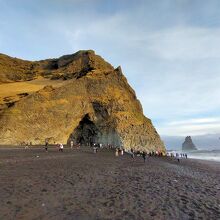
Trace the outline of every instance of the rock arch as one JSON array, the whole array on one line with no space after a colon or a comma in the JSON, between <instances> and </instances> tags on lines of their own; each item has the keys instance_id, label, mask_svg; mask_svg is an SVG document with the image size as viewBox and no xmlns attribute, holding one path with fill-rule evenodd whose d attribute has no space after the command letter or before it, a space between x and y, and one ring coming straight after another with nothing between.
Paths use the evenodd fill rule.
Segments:
<instances>
[{"instance_id":1,"label":"rock arch","mask_svg":"<svg viewBox=\"0 0 220 220\"><path fill-rule=\"evenodd\" d=\"M73 144L79 144L79 143L84 146L92 146L92 144L97 143L101 143L105 145L121 146L122 142L120 137L118 133L116 132L114 128L110 127L107 125L100 124L100 122L98 121L94 121L90 118L89 114L86 114L81 120L78 125L73 131L70 135L68 139L67 144L69 144L71 140L75 143Z\"/></svg>"},{"instance_id":2,"label":"rock arch","mask_svg":"<svg viewBox=\"0 0 220 220\"><path fill-rule=\"evenodd\" d=\"M78 125L70 135L68 141L69 143L71 140L75 143L73 144L77 144L79 143L83 145L90 145L98 141L98 137L100 136L100 132L98 128L92 120L91 120L89 115L87 113L81 120Z\"/></svg>"}]
</instances>

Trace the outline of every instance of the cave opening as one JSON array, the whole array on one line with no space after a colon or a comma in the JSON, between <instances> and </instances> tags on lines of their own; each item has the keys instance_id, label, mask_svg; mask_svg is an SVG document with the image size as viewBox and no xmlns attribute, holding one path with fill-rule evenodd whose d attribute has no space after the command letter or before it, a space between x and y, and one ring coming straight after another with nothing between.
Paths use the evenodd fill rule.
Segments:
<instances>
[{"instance_id":1,"label":"cave opening","mask_svg":"<svg viewBox=\"0 0 220 220\"><path fill-rule=\"evenodd\" d=\"M79 125L75 128L73 132L70 136L68 140L68 142L73 141L75 145L76 144L79 144L83 146L92 146L92 144L97 142L99 138L100 132L96 125L91 120L88 114L86 114L79 123Z\"/></svg>"}]
</instances>

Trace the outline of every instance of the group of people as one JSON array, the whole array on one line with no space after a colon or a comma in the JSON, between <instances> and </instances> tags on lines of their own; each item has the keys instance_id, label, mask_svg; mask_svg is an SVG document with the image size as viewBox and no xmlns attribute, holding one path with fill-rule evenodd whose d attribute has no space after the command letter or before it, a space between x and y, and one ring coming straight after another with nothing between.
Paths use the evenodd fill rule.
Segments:
<instances>
[{"instance_id":1,"label":"group of people","mask_svg":"<svg viewBox=\"0 0 220 220\"><path fill-rule=\"evenodd\" d=\"M180 162L180 158L184 158L187 159L187 157L188 157L186 153L176 153L170 152L166 153L159 151L152 151L147 153L144 151L134 151L133 147L132 149L131 147L130 151L127 152L130 153L130 154L133 160L135 157L136 156L142 156L145 163L147 156L150 157L169 157L176 158L178 162Z\"/></svg>"},{"instance_id":2,"label":"group of people","mask_svg":"<svg viewBox=\"0 0 220 220\"><path fill-rule=\"evenodd\" d=\"M115 155L116 157L121 156L125 155L124 154L124 152L126 152L130 154L133 160L135 158L135 154L137 156L142 156L145 163L147 154L144 150L143 152L139 151L134 151L134 150L132 147L130 151L125 151L123 147L116 147L115 150Z\"/></svg>"},{"instance_id":3,"label":"group of people","mask_svg":"<svg viewBox=\"0 0 220 220\"><path fill-rule=\"evenodd\" d=\"M119 155L123 156L124 154L124 150L121 146L121 149L120 147L116 147L115 152L115 156L118 157Z\"/></svg>"},{"instance_id":4,"label":"group of people","mask_svg":"<svg viewBox=\"0 0 220 220\"><path fill-rule=\"evenodd\" d=\"M178 162L180 162L180 158L186 158L187 160L187 154L185 153L179 153L181 154L177 153L176 154L175 156L174 155L174 153L171 153L171 157L173 157L176 157Z\"/></svg>"},{"instance_id":5,"label":"group of people","mask_svg":"<svg viewBox=\"0 0 220 220\"><path fill-rule=\"evenodd\" d=\"M135 151L132 147L130 150L126 151L126 152L130 154L133 160L135 157L136 156L142 156L145 163L146 159L146 157L157 157L168 156L166 157L176 158L178 162L180 162L180 158L185 158L186 160L188 156L187 153L168 152L165 154L164 152L160 151L152 151L148 152L142 151ZM107 149L115 149L115 155L116 157L125 155L124 154L125 150L122 145L121 147L110 144L105 145L101 143L87 143L87 146L89 146L93 148L93 152L96 153L98 152L98 149L106 148ZM80 149L81 145L80 143L74 144L73 140L72 139L69 143L70 148L73 149ZM57 146L59 152L63 152L64 148L64 146L62 143L58 143ZM46 152L48 152L48 149L49 145L48 141L45 141L45 145L44 147ZM26 144L25 144L25 149L28 149L30 145ZM32 145L32 144L33 143L29 144Z\"/></svg>"},{"instance_id":6,"label":"group of people","mask_svg":"<svg viewBox=\"0 0 220 220\"><path fill-rule=\"evenodd\" d=\"M81 145L80 143L76 144L75 145L72 139L70 142L70 148L72 149L76 148L74 149L80 149Z\"/></svg>"},{"instance_id":7,"label":"group of people","mask_svg":"<svg viewBox=\"0 0 220 220\"><path fill-rule=\"evenodd\" d=\"M58 143L57 146L59 152L63 152L64 148L64 147L62 143ZM49 144L46 140L45 145L44 147L46 152L48 152L48 151Z\"/></svg>"},{"instance_id":8,"label":"group of people","mask_svg":"<svg viewBox=\"0 0 220 220\"><path fill-rule=\"evenodd\" d=\"M115 149L115 154L116 156L123 155L124 151L123 147L120 147L112 145L109 144L105 145L101 143L94 143L92 144L93 148L93 152L96 153L98 152L98 149L104 149L102 148L109 149Z\"/></svg>"},{"instance_id":9,"label":"group of people","mask_svg":"<svg viewBox=\"0 0 220 220\"><path fill-rule=\"evenodd\" d=\"M129 152L131 155L132 159L134 159L136 154L136 156L142 156L142 157L145 163L146 161L147 153L144 151L134 151L134 150L132 147L131 150Z\"/></svg>"},{"instance_id":10,"label":"group of people","mask_svg":"<svg viewBox=\"0 0 220 220\"><path fill-rule=\"evenodd\" d=\"M101 143L95 143L91 144L87 144L86 146L94 147L93 148L94 153L97 153L98 152L98 148L99 149L105 148L104 147L109 149L114 148L113 145L109 145L105 146ZM74 144L74 143L72 139L69 143L70 148L73 149L80 149L81 145L81 143ZM59 150L59 151L63 152L64 146L62 143L59 143L58 142L57 147ZM46 152L48 152L48 148L49 144L48 141L45 141L45 143L44 148Z\"/></svg>"},{"instance_id":11,"label":"group of people","mask_svg":"<svg viewBox=\"0 0 220 220\"><path fill-rule=\"evenodd\" d=\"M180 162L180 158L185 158L186 160L188 156L187 153L179 153L171 152L167 152L167 155L168 157L177 158L178 162Z\"/></svg>"},{"instance_id":12,"label":"group of people","mask_svg":"<svg viewBox=\"0 0 220 220\"><path fill-rule=\"evenodd\" d=\"M174 158L176 158L178 162L180 162L180 158L185 158L186 160L188 156L187 153L168 152L165 154L164 152L158 151L152 151L148 152L142 151L135 151L132 147L130 150L126 151L125 150L122 145L121 147L112 145L110 144L104 145L101 143L88 143L87 146L89 146L93 148L93 153L97 153L99 148L100 149L104 148L111 149L115 149L115 155L116 157L121 156L123 156L125 151L126 152L129 153L134 160L135 156L142 156L142 157L145 163L147 156L150 157L160 157L164 156ZM73 149L80 149L81 145L80 143L76 144L71 140L69 143L70 148ZM59 152L63 152L64 150L64 146L62 143L58 143L57 146ZM49 145L48 141L45 141L45 145L44 147L46 152L48 152L48 149ZM28 145L25 145L25 149L29 148Z\"/></svg>"}]
</instances>

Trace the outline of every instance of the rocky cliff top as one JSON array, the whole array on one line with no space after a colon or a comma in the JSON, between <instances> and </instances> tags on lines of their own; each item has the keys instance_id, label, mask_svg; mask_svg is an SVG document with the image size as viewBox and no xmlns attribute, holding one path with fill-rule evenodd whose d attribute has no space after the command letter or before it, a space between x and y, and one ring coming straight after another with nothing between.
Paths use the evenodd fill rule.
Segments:
<instances>
[{"instance_id":1,"label":"rocky cliff top","mask_svg":"<svg viewBox=\"0 0 220 220\"><path fill-rule=\"evenodd\" d=\"M75 78L79 78L94 70L110 71L114 69L109 63L105 62L103 58L95 54L95 52L91 50L82 50L70 55L66 55L56 59L50 59L38 61L30 61L22 60L17 58L13 58L3 54L0 54L0 83L13 82L33 80L39 77L42 77L50 79L61 79L65 80Z\"/></svg>"},{"instance_id":2,"label":"rocky cliff top","mask_svg":"<svg viewBox=\"0 0 220 220\"><path fill-rule=\"evenodd\" d=\"M148 151L153 150L165 151L164 145L150 120L143 115L142 107L133 90L128 83L120 67L116 69L99 56L92 50L80 51L71 55L66 55L56 59L50 59L32 62L9 57L5 55L0 55L0 80L3 86L0 85L0 144L19 144L25 142L32 142L32 144L43 144L47 140L52 143L62 142L67 144L71 139L76 143L80 143L85 144L97 142L117 146L123 145L127 149L131 148Z\"/></svg>"}]
</instances>

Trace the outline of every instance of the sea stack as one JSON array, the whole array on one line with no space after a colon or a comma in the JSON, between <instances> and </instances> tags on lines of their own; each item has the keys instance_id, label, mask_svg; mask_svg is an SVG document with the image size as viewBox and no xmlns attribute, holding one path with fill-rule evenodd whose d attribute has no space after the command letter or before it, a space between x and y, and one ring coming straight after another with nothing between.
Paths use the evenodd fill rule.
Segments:
<instances>
[{"instance_id":1,"label":"sea stack","mask_svg":"<svg viewBox=\"0 0 220 220\"><path fill-rule=\"evenodd\" d=\"M88 145L95 142L105 145L122 146L126 149L134 148L133 149L150 151L155 150L165 151L164 145L159 135L152 124L151 120L143 115L142 107L134 91L130 86L122 72L121 67L115 68L101 57L97 55L91 50L86 50L70 55L66 55L56 59L50 59L32 62L19 59L0 54L0 91L4 86L4 91L0 98L0 144L18 145L23 143L44 144L46 139L49 143L62 143L67 144L71 141L84 145ZM16 89L7 91L13 84Z\"/></svg>"},{"instance_id":2,"label":"sea stack","mask_svg":"<svg viewBox=\"0 0 220 220\"><path fill-rule=\"evenodd\" d=\"M197 149L192 140L191 136L187 136L185 139L184 143L182 145L182 150L184 151L188 151L197 150Z\"/></svg>"}]
</instances>

